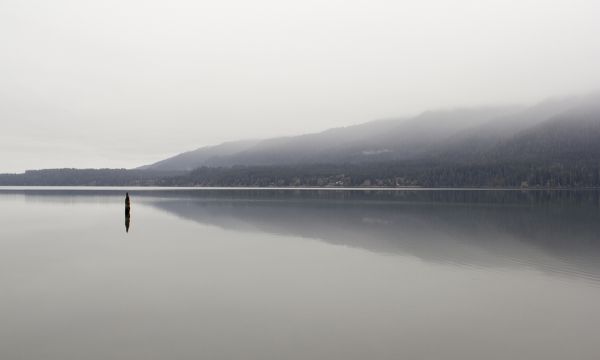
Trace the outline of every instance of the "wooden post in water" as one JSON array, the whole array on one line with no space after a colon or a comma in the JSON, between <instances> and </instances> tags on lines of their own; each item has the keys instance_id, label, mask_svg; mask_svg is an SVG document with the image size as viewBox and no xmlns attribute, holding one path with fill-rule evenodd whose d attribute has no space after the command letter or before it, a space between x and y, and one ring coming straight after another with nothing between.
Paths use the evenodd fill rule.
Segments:
<instances>
[{"instance_id":1,"label":"wooden post in water","mask_svg":"<svg viewBox=\"0 0 600 360\"><path fill-rule=\"evenodd\" d=\"M126 232L128 232L130 223L130 207L131 209L130 198L128 192L126 193L125 204L125 222Z\"/></svg>"}]
</instances>

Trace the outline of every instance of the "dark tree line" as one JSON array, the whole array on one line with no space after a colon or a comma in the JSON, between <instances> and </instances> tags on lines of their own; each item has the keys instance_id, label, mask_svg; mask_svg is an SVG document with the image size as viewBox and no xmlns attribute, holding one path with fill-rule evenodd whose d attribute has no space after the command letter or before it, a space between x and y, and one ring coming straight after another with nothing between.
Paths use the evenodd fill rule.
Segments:
<instances>
[{"instance_id":1,"label":"dark tree line","mask_svg":"<svg viewBox=\"0 0 600 360\"><path fill-rule=\"evenodd\" d=\"M425 163L417 162L387 162L356 164L304 164L284 166L245 166L223 167L203 167L190 172L174 172L116 169L59 169L28 171L22 174L0 174L0 185L44 186L224 186L292 187L480 187L537 188L555 188L600 187L600 162L583 162L551 163L496 163L464 164L436 162Z\"/></svg>"},{"instance_id":2,"label":"dark tree line","mask_svg":"<svg viewBox=\"0 0 600 360\"><path fill-rule=\"evenodd\" d=\"M158 184L166 186L292 186L390 187L409 186L434 187L558 187L600 187L600 164L540 164L516 163L476 164L466 165L435 163L427 164L415 163L381 162L381 163L330 165L318 164L313 165L233 167L229 168L215 168L203 167L182 176L162 179Z\"/></svg>"},{"instance_id":3,"label":"dark tree line","mask_svg":"<svg viewBox=\"0 0 600 360\"><path fill-rule=\"evenodd\" d=\"M157 180L165 177L179 175L183 172L168 172L137 170L115 169L47 169L45 170L31 170L21 174L0 174L0 185L7 186L116 186L149 186L156 185Z\"/></svg>"}]
</instances>

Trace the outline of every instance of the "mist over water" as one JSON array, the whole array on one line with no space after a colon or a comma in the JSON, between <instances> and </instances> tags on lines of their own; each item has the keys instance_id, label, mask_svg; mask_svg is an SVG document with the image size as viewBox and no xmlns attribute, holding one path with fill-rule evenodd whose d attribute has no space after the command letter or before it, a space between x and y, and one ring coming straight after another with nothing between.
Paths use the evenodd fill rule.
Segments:
<instances>
[{"instance_id":1,"label":"mist over water","mask_svg":"<svg viewBox=\"0 0 600 360\"><path fill-rule=\"evenodd\" d=\"M0 233L0 285L4 291L0 301L0 358L89 359L193 359L202 358L245 359L399 359L434 358L457 359L595 359L598 353L600 282L600 196L598 191L292 191L208 190L132 191L128 233L124 225L124 190L4 190L0 192L0 210L5 216Z\"/></svg>"}]
</instances>

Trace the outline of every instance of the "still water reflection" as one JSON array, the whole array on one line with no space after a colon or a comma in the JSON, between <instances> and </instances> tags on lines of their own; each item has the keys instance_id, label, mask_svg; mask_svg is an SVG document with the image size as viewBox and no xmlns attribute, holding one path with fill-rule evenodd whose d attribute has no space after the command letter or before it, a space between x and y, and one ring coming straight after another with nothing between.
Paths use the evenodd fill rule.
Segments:
<instances>
[{"instance_id":1,"label":"still water reflection","mask_svg":"<svg viewBox=\"0 0 600 360\"><path fill-rule=\"evenodd\" d=\"M0 191L0 213L4 219L0 231L0 316L0 358L13 359L199 359L434 359L597 359L600 349L597 339L600 328L600 199L597 191L516 192L502 191L305 192L275 191L129 191L136 212L134 229L126 213L126 233L122 229L124 191L57 190Z\"/></svg>"}]
</instances>

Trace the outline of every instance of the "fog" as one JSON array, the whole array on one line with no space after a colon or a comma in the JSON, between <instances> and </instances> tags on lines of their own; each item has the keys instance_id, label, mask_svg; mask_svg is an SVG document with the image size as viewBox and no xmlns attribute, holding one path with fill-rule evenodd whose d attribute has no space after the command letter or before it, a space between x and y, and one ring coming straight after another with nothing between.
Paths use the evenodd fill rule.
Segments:
<instances>
[{"instance_id":1,"label":"fog","mask_svg":"<svg viewBox=\"0 0 600 360\"><path fill-rule=\"evenodd\" d=\"M0 126L0 172L16 172L33 168L64 167L133 167L149 163L183 151L231 140L299 134L389 117L413 115L427 109L494 104L534 103L549 96L586 92L600 87L600 44L596 38L600 31L600 3L596 1L376 1L167 1L4 1L0 2Z\"/></svg>"}]
</instances>

